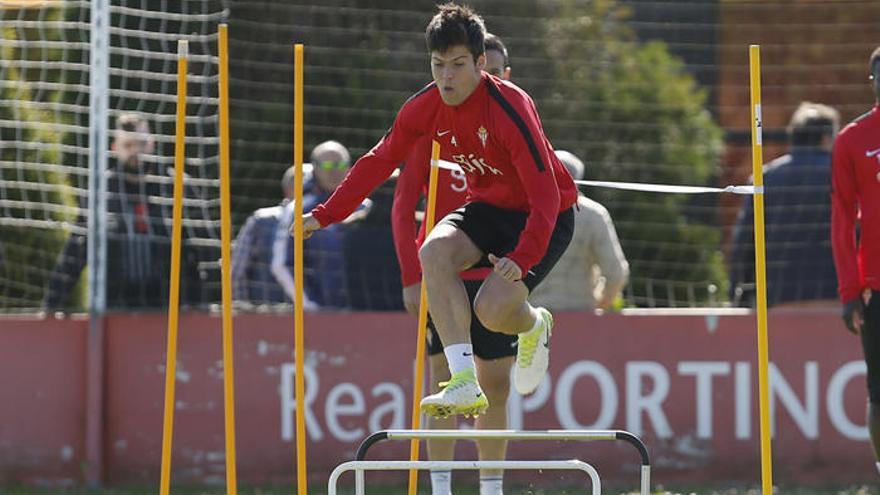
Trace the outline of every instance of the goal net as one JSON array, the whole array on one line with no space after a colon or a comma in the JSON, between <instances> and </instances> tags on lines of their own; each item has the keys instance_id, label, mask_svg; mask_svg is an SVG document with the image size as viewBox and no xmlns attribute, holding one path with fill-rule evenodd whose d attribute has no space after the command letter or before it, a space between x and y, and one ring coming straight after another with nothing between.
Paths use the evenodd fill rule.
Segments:
<instances>
[{"instance_id":1,"label":"goal net","mask_svg":"<svg viewBox=\"0 0 880 495\"><path fill-rule=\"evenodd\" d=\"M113 143L118 119L133 112L147 121L151 143L143 159L150 164L144 183L154 190L146 207L148 242L128 232L108 232L108 286L150 273L163 282L132 294L108 289L108 305L153 307L167 285L167 240L162 227L170 222L169 170L173 163L177 39L189 40L190 62L186 152L187 196L184 224L184 303L204 308L220 302L216 32L220 21L230 24L232 223L235 236L257 209L267 216L282 201L281 179L292 160L292 43L305 43L305 161L313 147L326 140L340 141L356 159L384 135L402 103L431 79L422 30L437 6L431 1L353 1L111 0L110 7L109 113L106 117ZM482 0L471 3L508 47L513 81L533 96L553 147L571 151L586 163L584 179L698 186L747 185L751 172L747 48L750 42L764 45L764 157L766 162L789 151L785 128L798 103L807 100L835 106L844 124L870 108L872 100L864 75L867 58L877 41L870 19L880 15L880 3L848 0L825 6L777 1L761 2L581 2L569 0ZM90 1L0 0L0 312L21 312L43 307L53 287L66 286L62 308L85 308L84 274L69 240L83 234L89 186ZM751 245L750 229L737 237L737 217L748 197L728 195L693 196L586 188L585 194L608 209L629 265L629 278L617 307L710 307L749 304L750 259L732 255ZM365 220L346 227L335 242L313 243L305 278L330 278L340 290L334 309L401 309L401 282L389 226L393 179L372 196L373 206ZM269 273L268 247L273 235L266 233L251 285L277 292L272 298L236 292L245 309L290 305ZM807 250L820 241L790 227L778 246ZM816 232L827 228L820 205L812 204L798 226ZM815 286L835 284L827 280L803 280L795 291L816 298ZM784 258L768 256L775 269L791 264ZM113 211L113 191L108 191L108 216L125 214Z\"/></svg>"},{"instance_id":2,"label":"goal net","mask_svg":"<svg viewBox=\"0 0 880 495\"><path fill-rule=\"evenodd\" d=\"M41 307L49 297L57 308L83 309L85 302L84 244L89 190L89 125L90 1L0 1L0 131L3 137L0 149L0 307L4 311L23 311ZM108 289L119 288L111 281L135 276L168 279L168 230L165 223L170 221L176 94L176 40L189 39L190 53L189 90L186 151L187 197L184 227L186 261L191 269L186 300L193 303L212 298L212 260L219 258L217 159L216 25L225 18L223 1L124 1L110 2L109 112L106 116L111 143L115 141L119 118L134 117L144 124L128 137L146 143L137 170L126 175L113 169L120 152L115 146L109 157L108 200ZM124 301L146 307L147 299L167 297L167 283L145 287L140 293L108 294L110 309ZM133 231L122 227L126 213L138 216ZM133 254L125 261L113 262L121 250Z\"/></svg>"}]
</instances>

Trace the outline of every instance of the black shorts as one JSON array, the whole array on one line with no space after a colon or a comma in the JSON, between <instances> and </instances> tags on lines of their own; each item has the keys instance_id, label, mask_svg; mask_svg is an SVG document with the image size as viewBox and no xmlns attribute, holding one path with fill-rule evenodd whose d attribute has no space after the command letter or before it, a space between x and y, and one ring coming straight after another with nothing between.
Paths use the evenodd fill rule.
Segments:
<instances>
[{"instance_id":1,"label":"black shorts","mask_svg":"<svg viewBox=\"0 0 880 495\"><path fill-rule=\"evenodd\" d=\"M871 403L880 405L880 291L873 291L870 299L865 309L863 325L860 332L860 336L867 366L867 385L869 397Z\"/></svg>"},{"instance_id":2,"label":"black shorts","mask_svg":"<svg viewBox=\"0 0 880 495\"><path fill-rule=\"evenodd\" d=\"M451 225L464 232L483 253L483 258L473 267L491 267L487 255L491 253L500 258L512 252L518 243L520 234L525 226L528 216L527 212L504 209L480 202L471 202L452 212L442 219L440 223ZM573 236L574 224L574 210L570 208L559 213L544 257L530 269L523 280L530 292L544 279L565 251Z\"/></svg>"},{"instance_id":3,"label":"black shorts","mask_svg":"<svg viewBox=\"0 0 880 495\"><path fill-rule=\"evenodd\" d=\"M465 280L464 282L471 308L471 315L470 336L473 347L474 354L482 360L492 360L516 355L517 349L516 345L518 340L516 335L510 335L492 331L484 327L474 313L473 308L473 302L482 284L483 280ZM429 356L443 353L443 345L430 318L428 322L427 349Z\"/></svg>"}]
</instances>

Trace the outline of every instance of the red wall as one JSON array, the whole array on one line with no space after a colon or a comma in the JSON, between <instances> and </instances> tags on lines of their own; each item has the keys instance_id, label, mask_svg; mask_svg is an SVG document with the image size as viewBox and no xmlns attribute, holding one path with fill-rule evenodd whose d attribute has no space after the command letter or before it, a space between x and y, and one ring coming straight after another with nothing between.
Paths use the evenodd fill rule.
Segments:
<instances>
[{"instance_id":1,"label":"red wall","mask_svg":"<svg viewBox=\"0 0 880 495\"><path fill-rule=\"evenodd\" d=\"M73 484L79 482L81 473L79 463L84 454L85 394L85 349L87 322L70 320L40 320L25 318L5 318L0 321L0 485L12 483L33 484Z\"/></svg>"},{"instance_id":2,"label":"red wall","mask_svg":"<svg viewBox=\"0 0 880 495\"><path fill-rule=\"evenodd\" d=\"M512 400L512 426L524 429L573 428L622 428L641 434L653 458L655 483L736 480L756 484L760 478L757 409L756 336L754 316L680 317L562 314L556 317L549 382L532 397ZM775 482L864 482L875 477L864 425L864 367L858 341L843 330L836 312L772 312L770 355L778 374L774 381L776 432L773 444ZM335 465L351 458L360 439L376 428L404 427L409 421L412 359L415 353L415 322L404 314L342 313L306 315L308 465L315 482L321 482ZM86 321L0 320L0 433L0 482L62 482L80 477L77 467L83 456L83 404ZM109 483L158 483L161 454L166 321L163 315L108 317L106 334L104 470ZM238 476L242 482L290 482L295 471L292 318L269 315L248 315L235 318L235 378ZM178 483L223 482L225 471L220 317L192 314L181 318L172 477ZM513 444L510 457L525 459L580 457L594 464L608 482L636 484L638 456L627 445L551 443ZM387 443L374 447L370 458L404 458L407 445ZM461 446L462 456L474 453L470 445Z\"/></svg>"}]
</instances>

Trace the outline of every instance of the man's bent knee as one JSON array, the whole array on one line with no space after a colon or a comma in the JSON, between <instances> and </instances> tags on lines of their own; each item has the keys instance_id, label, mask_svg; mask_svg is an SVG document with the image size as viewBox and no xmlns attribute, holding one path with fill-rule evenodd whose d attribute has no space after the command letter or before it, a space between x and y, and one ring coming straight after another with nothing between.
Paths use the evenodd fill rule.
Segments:
<instances>
[{"instance_id":1,"label":"man's bent knee","mask_svg":"<svg viewBox=\"0 0 880 495\"><path fill-rule=\"evenodd\" d=\"M424 270L429 270L438 269L442 270L451 269L453 265L452 258L454 251L454 243L443 238L437 239L428 239L422 246L419 251L419 259Z\"/></svg>"},{"instance_id":2,"label":"man's bent knee","mask_svg":"<svg viewBox=\"0 0 880 495\"><path fill-rule=\"evenodd\" d=\"M515 284L511 284L506 287L500 287L496 284L492 285L484 284L474 301L474 312L485 327L496 332L512 334L516 333L513 329L507 328L512 320L522 309L526 298L528 294L527 290L522 290Z\"/></svg>"},{"instance_id":3,"label":"man's bent knee","mask_svg":"<svg viewBox=\"0 0 880 495\"><path fill-rule=\"evenodd\" d=\"M503 305L496 300L484 297L477 297L474 302L474 313L482 324L488 329L498 332L503 330L503 325L507 318L508 312Z\"/></svg>"}]
</instances>

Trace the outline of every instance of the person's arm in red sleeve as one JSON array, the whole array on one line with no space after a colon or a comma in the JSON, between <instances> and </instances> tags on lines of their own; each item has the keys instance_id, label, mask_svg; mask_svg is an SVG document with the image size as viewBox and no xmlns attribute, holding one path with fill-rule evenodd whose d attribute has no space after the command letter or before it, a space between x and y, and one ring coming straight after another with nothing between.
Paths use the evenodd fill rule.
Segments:
<instances>
[{"instance_id":1,"label":"person's arm in red sleeve","mask_svg":"<svg viewBox=\"0 0 880 495\"><path fill-rule=\"evenodd\" d=\"M861 288L858 266L855 227L858 211L857 190L854 163L851 156L847 136L841 134L834 146L832 165L832 189L831 198L832 204L831 237L834 258L839 286L840 300L845 303L859 297Z\"/></svg>"},{"instance_id":2,"label":"person's arm in red sleeve","mask_svg":"<svg viewBox=\"0 0 880 495\"><path fill-rule=\"evenodd\" d=\"M346 177L326 202L317 206L311 211L311 215L324 227L342 221L358 208L367 196L390 176L399 163L403 161L415 141L423 132L419 130L424 121L415 102L411 99L401 109L390 131L366 154L358 160L348 173Z\"/></svg>"},{"instance_id":3,"label":"person's arm in red sleeve","mask_svg":"<svg viewBox=\"0 0 880 495\"><path fill-rule=\"evenodd\" d=\"M416 210L422 191L423 185L428 181L429 168L427 164L429 155L425 154L426 148L429 154L431 149L423 145L431 141L423 139L411 152L398 178L391 213L392 229L395 247L401 271L402 286L406 287L420 282L421 270L418 255L417 239L418 235L415 219Z\"/></svg>"},{"instance_id":4,"label":"person's arm in red sleeve","mask_svg":"<svg viewBox=\"0 0 880 495\"><path fill-rule=\"evenodd\" d=\"M542 259L546 251L559 213L560 197L558 186L554 175L550 153L536 110L529 100L509 98L514 113L506 111L507 117L502 134L502 139L508 149L511 159L526 193L530 210L525 226L513 251L504 255L518 265L523 279L530 269Z\"/></svg>"}]
</instances>

